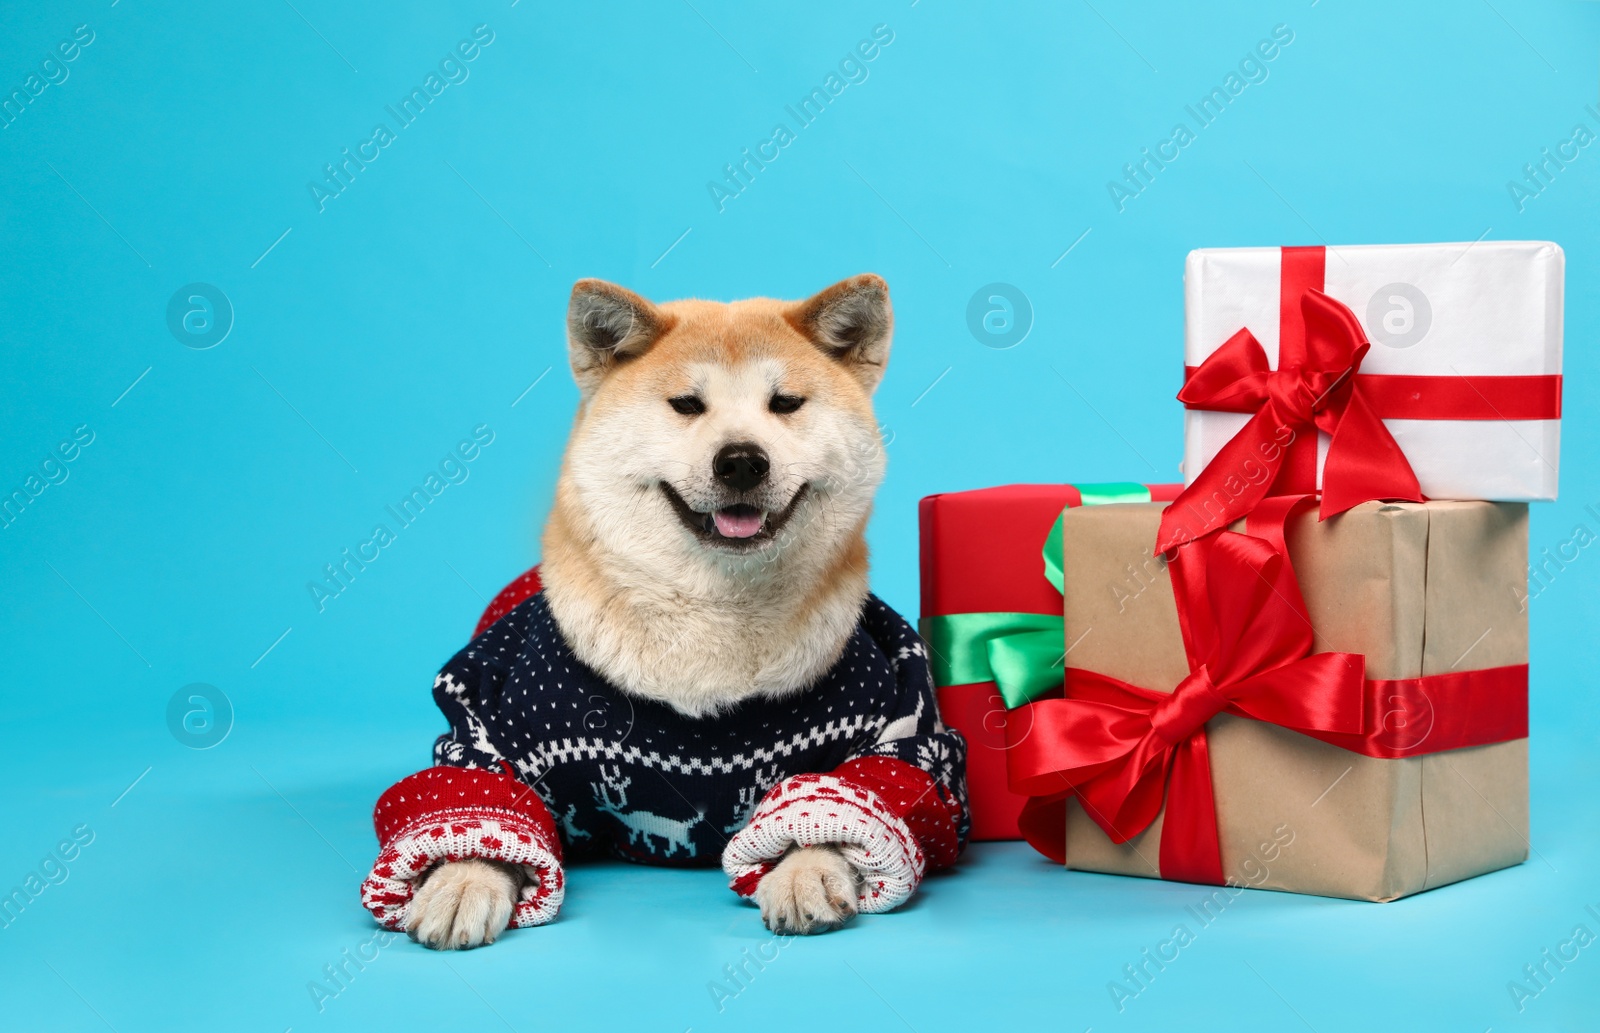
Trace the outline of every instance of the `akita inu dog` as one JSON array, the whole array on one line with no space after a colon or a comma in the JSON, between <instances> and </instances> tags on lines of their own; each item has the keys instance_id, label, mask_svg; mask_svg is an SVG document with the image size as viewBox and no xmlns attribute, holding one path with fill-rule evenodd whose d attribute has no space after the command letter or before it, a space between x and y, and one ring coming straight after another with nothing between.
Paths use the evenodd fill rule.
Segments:
<instances>
[{"instance_id":1,"label":"akita inu dog","mask_svg":"<svg viewBox=\"0 0 1600 1033\"><path fill-rule=\"evenodd\" d=\"M966 837L964 743L938 721L923 644L906 622L869 594L865 527L886 456L871 402L891 349L892 315L887 286L879 276L860 274L801 302L685 300L658 305L603 280L581 280L572 291L567 323L569 357L581 399L543 539L542 591L503 616L446 665L435 682L435 698L451 725L435 746L435 767L401 781L380 798L375 817L383 851L363 887L364 902L382 922L432 947L459 948L492 942L505 927L535 925L554 917L565 890L562 855L602 851L634 860L673 864L722 862L736 893L756 901L769 928L802 933L837 927L859 911L886 911L909 897L926 868L952 864Z\"/></svg>"}]
</instances>

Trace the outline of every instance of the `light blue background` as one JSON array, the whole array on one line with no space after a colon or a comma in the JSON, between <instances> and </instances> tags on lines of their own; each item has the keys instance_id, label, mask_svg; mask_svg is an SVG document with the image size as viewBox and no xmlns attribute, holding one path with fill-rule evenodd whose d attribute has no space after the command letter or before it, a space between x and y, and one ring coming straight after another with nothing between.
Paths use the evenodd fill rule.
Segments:
<instances>
[{"instance_id":1,"label":"light blue background","mask_svg":"<svg viewBox=\"0 0 1600 1033\"><path fill-rule=\"evenodd\" d=\"M861 920L842 934L791 944L719 1013L708 984L769 937L716 875L604 866L576 871L561 921L468 955L442 956L396 941L318 1013L307 985L374 932L355 889L375 849L368 809L389 781L424 764L439 726L427 685L496 589L532 563L576 395L565 370L561 319L573 279L605 276L653 297L802 296L858 270L887 276L898 315L897 349L877 401L892 459L871 532L877 590L909 615L917 611L915 500L930 492L1018 481L1176 479L1183 255L1196 246L1552 238L1568 252L1563 501L1534 511L1534 553L1600 524L1595 432L1599 150L1588 148L1520 213L1506 185L1595 114L1600 4L1140 3L739 5L731 2L365 4L83 2L9 5L0 20L0 86L18 87L57 42L87 23L96 39L1 135L0 489L19 488L59 439L88 423L95 440L0 536L5 741L0 890L19 884L68 830L86 823L96 838L0 937L0 1024L9 1029L661 1029L1069 1029L1269 1028L1582 1029L1600 1009L1600 946L1587 949L1519 1014L1506 985L1581 923L1600 935L1594 686L1597 560L1584 551L1533 604L1533 858L1525 866L1387 906L1247 893L1119 1014L1106 985L1187 917L1199 888L1057 871L1018 846L979 847L903 913ZM1280 23L1295 38L1226 112L1119 214L1105 188ZM478 423L495 442L322 613L306 589ZM881 22L895 40L721 213L706 188ZM308 188L480 23L496 36L453 84L320 214ZM210 751L189 750L167 730L167 699L192 681L219 686L236 709L231 735ZM967 329L968 298L996 280L1024 290L1035 312L1030 336L1009 351L984 347ZM196 280L226 292L236 321L220 346L195 351L168 332L167 298Z\"/></svg>"}]
</instances>

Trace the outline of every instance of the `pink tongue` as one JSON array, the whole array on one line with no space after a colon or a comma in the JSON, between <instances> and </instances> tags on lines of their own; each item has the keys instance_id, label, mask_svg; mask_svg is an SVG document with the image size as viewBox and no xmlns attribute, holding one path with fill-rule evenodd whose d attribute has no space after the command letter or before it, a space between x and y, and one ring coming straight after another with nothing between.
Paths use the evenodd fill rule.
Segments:
<instances>
[{"instance_id":1,"label":"pink tongue","mask_svg":"<svg viewBox=\"0 0 1600 1033\"><path fill-rule=\"evenodd\" d=\"M714 512L715 527L722 537L741 539L753 537L760 531L763 523L763 515L758 511L748 513L733 513L725 509L721 509Z\"/></svg>"}]
</instances>

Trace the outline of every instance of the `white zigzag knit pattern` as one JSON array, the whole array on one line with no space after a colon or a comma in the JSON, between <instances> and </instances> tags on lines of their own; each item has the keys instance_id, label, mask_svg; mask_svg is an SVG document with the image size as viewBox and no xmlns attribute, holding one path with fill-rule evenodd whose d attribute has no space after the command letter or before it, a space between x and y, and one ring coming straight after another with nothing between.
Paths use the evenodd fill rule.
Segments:
<instances>
[{"instance_id":1,"label":"white zigzag knit pattern","mask_svg":"<svg viewBox=\"0 0 1600 1033\"><path fill-rule=\"evenodd\" d=\"M404 930L418 876L434 864L472 858L495 860L522 865L532 878L523 888L509 925L528 928L554 919L564 898L564 876L559 860L541 831L514 813L480 808L462 808L435 812L402 830L379 856L361 888L363 903L387 929Z\"/></svg>"},{"instance_id":2,"label":"white zigzag knit pattern","mask_svg":"<svg viewBox=\"0 0 1600 1033\"><path fill-rule=\"evenodd\" d=\"M674 772L695 775L724 775L745 772L832 741L849 741L858 737L878 720L873 716L858 715L824 723L767 748L756 747L747 754L737 753L724 757L678 756L598 738L560 738L539 746L537 755L549 767L581 760L618 760L670 773ZM518 759L515 766L525 775L536 773L523 769L533 767Z\"/></svg>"},{"instance_id":3,"label":"white zigzag knit pattern","mask_svg":"<svg viewBox=\"0 0 1600 1033\"><path fill-rule=\"evenodd\" d=\"M857 909L864 914L890 911L911 897L927 867L923 851L908 827L874 792L832 775L808 774L789 778L773 788L761 802L746 827L733 836L723 853L722 864L733 885L750 882L752 875L766 874L792 846L834 845L862 877Z\"/></svg>"}]
</instances>

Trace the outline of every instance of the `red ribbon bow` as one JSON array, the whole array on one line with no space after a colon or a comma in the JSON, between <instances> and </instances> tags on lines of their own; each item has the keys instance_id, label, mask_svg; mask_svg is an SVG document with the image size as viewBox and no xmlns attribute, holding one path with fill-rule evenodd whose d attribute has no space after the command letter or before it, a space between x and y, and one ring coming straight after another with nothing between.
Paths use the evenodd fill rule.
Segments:
<instances>
[{"instance_id":1,"label":"red ribbon bow","mask_svg":"<svg viewBox=\"0 0 1600 1033\"><path fill-rule=\"evenodd\" d=\"M1291 566L1271 541L1225 531L1183 548L1170 564L1190 672L1171 694L1148 690L1089 670L1067 668L1064 698L1042 699L1011 713L1007 759L1012 790L1031 796L1020 823L1029 842L1060 863L1065 863L1065 797L1075 793L1089 816L1118 844L1144 832L1167 804L1160 846L1160 873L1164 878L1212 884L1224 882L1205 724L1218 713L1234 714L1313 734L1359 735L1363 730L1365 656L1345 653L1311 653L1312 629Z\"/></svg>"},{"instance_id":2,"label":"red ribbon bow","mask_svg":"<svg viewBox=\"0 0 1600 1033\"><path fill-rule=\"evenodd\" d=\"M1270 369L1264 349L1247 328L1237 332L1194 371L1177 397L1189 408L1254 414L1245 427L1226 444L1164 514L1155 548L1162 553L1247 515L1269 493L1299 493L1314 490L1317 429L1332 435L1323 472L1322 519L1374 498L1422 501L1421 487L1404 453L1363 395L1363 380L1356 375L1371 345L1352 310L1316 288L1306 288L1299 299L1304 349L1299 362L1288 347L1282 349L1279 370Z\"/></svg>"}]
</instances>

